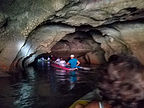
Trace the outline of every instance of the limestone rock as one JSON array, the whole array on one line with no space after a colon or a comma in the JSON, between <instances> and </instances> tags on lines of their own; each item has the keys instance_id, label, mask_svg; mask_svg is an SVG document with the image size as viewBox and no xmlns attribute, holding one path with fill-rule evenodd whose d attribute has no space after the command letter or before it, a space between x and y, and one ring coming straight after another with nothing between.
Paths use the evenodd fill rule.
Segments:
<instances>
[{"instance_id":1,"label":"limestone rock","mask_svg":"<svg viewBox=\"0 0 144 108\"><path fill-rule=\"evenodd\" d=\"M112 27L106 27L98 28L101 32L101 36L100 34L92 33L92 36L95 41L101 44L101 48L105 51L105 55L106 59L110 58L108 57L114 54L132 54L138 57L139 60L143 63L142 55L143 51L143 44L142 44L144 40L143 37L143 32L144 26L143 28L143 23L141 23L134 21L136 22L131 23L127 24L129 23L114 24L110 26Z\"/></svg>"},{"instance_id":2,"label":"limestone rock","mask_svg":"<svg viewBox=\"0 0 144 108\"><path fill-rule=\"evenodd\" d=\"M55 52L61 51L59 52L68 51L72 53L83 53L87 52L92 51L98 48L100 46L92 39L93 38L84 32L75 32L77 33L70 34L66 36L54 46L51 50Z\"/></svg>"},{"instance_id":3,"label":"limestone rock","mask_svg":"<svg viewBox=\"0 0 144 108\"><path fill-rule=\"evenodd\" d=\"M0 14L0 28L5 24L7 19L5 15L1 13Z\"/></svg>"},{"instance_id":4,"label":"limestone rock","mask_svg":"<svg viewBox=\"0 0 144 108\"><path fill-rule=\"evenodd\" d=\"M66 9L65 8L60 11L56 14L58 16L52 20L57 22L59 21L72 25L77 25L77 26L86 24L87 25L91 25L95 27L101 25L105 23L106 24L112 23L116 21L122 21L135 19L141 17L143 17L143 15L136 11L139 11L144 8L144 5L143 0L137 0L133 1L127 0L110 0L112 1L104 0L81 0L72 5L68 5ZM136 13L138 15L135 15ZM135 14L133 14L134 12ZM143 10L142 11L143 13Z\"/></svg>"},{"instance_id":5,"label":"limestone rock","mask_svg":"<svg viewBox=\"0 0 144 108\"><path fill-rule=\"evenodd\" d=\"M105 59L103 53L99 51L100 52L90 52L85 55L85 57L86 61L90 64L94 64L95 65L96 64L97 65L105 63Z\"/></svg>"}]
</instances>

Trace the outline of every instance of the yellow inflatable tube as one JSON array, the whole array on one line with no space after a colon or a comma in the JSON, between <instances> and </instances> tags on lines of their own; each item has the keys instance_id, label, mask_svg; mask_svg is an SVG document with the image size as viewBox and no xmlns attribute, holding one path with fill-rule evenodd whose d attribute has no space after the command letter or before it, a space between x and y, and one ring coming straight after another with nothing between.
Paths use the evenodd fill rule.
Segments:
<instances>
[{"instance_id":1,"label":"yellow inflatable tube","mask_svg":"<svg viewBox=\"0 0 144 108\"><path fill-rule=\"evenodd\" d=\"M74 102L69 108L76 108L74 107L78 104L84 105L84 106L88 104L89 101L87 100L78 100Z\"/></svg>"}]
</instances>

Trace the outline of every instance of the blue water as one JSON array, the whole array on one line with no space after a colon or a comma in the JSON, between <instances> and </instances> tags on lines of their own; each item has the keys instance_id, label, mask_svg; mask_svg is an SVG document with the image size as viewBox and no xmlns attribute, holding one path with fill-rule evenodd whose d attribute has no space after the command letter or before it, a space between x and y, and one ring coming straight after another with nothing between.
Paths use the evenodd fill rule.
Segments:
<instances>
[{"instance_id":1,"label":"blue water","mask_svg":"<svg viewBox=\"0 0 144 108\"><path fill-rule=\"evenodd\" d=\"M19 72L18 74L14 74L12 77L8 78L0 78L0 108L67 108L75 101L93 89L93 87L90 82L91 82L87 75L90 74L88 71L82 72L84 71L68 71L60 70L53 68L49 66L41 66L36 68L30 67L25 70L25 72Z\"/></svg>"}]
</instances>

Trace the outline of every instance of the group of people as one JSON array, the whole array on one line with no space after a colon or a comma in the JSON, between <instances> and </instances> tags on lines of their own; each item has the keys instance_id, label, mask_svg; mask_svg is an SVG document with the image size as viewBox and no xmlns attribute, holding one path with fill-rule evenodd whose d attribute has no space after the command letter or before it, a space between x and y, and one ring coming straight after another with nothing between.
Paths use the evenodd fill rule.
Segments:
<instances>
[{"instance_id":1,"label":"group of people","mask_svg":"<svg viewBox=\"0 0 144 108\"><path fill-rule=\"evenodd\" d=\"M49 55L47 59L43 57L39 58L37 62L37 63L42 65L42 67L45 63L50 64L51 61L54 62L54 63L64 67L76 68L80 68L79 67L80 62L75 58L73 57L76 57L72 54L71 56L70 54L70 59L67 63L62 57L60 57L56 59L55 58L52 54L50 57Z\"/></svg>"},{"instance_id":2,"label":"group of people","mask_svg":"<svg viewBox=\"0 0 144 108\"><path fill-rule=\"evenodd\" d=\"M55 63L61 66L65 66L64 67L66 66L70 66L70 68L79 68L79 66L80 62L75 58L73 57L76 57L72 54L71 56L70 54L70 59L66 64L66 61L62 58L57 58L55 61Z\"/></svg>"}]
</instances>

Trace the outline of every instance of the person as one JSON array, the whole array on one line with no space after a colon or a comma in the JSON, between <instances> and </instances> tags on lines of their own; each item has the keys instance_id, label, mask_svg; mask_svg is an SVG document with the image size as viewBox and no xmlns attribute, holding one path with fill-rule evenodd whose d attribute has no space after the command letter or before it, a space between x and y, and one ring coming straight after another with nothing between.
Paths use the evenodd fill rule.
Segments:
<instances>
[{"instance_id":1,"label":"person","mask_svg":"<svg viewBox=\"0 0 144 108\"><path fill-rule=\"evenodd\" d=\"M112 108L144 108L141 103L141 107L139 107L141 102L143 103L144 101L144 95L141 94L144 94L144 67L138 59L132 55L116 54L118 55L111 55L105 68L103 69L104 66L101 67L98 71L100 74L99 78L96 79L100 82L98 82L98 89L99 87L101 91L101 95L105 98L102 99L106 99L110 103L112 104Z\"/></svg>"},{"instance_id":2,"label":"person","mask_svg":"<svg viewBox=\"0 0 144 108\"><path fill-rule=\"evenodd\" d=\"M60 62L60 58L57 58L55 61L56 64L59 64Z\"/></svg>"},{"instance_id":3,"label":"person","mask_svg":"<svg viewBox=\"0 0 144 108\"><path fill-rule=\"evenodd\" d=\"M50 60L51 60L49 56L48 55L47 62L49 64L50 64Z\"/></svg>"},{"instance_id":4,"label":"person","mask_svg":"<svg viewBox=\"0 0 144 108\"><path fill-rule=\"evenodd\" d=\"M68 66L69 64L71 68L79 68L80 66L79 67L80 62L75 58L74 57L73 53L71 56L70 54L70 58L71 58L67 63Z\"/></svg>"},{"instance_id":5,"label":"person","mask_svg":"<svg viewBox=\"0 0 144 108\"><path fill-rule=\"evenodd\" d=\"M59 62L59 65L65 67L66 66L66 62L62 57Z\"/></svg>"},{"instance_id":6,"label":"person","mask_svg":"<svg viewBox=\"0 0 144 108\"><path fill-rule=\"evenodd\" d=\"M51 55L50 58L52 61L55 61L56 59L54 55Z\"/></svg>"},{"instance_id":7,"label":"person","mask_svg":"<svg viewBox=\"0 0 144 108\"><path fill-rule=\"evenodd\" d=\"M42 64L40 65L44 66L45 62L45 58L43 57L40 58Z\"/></svg>"}]
</instances>

